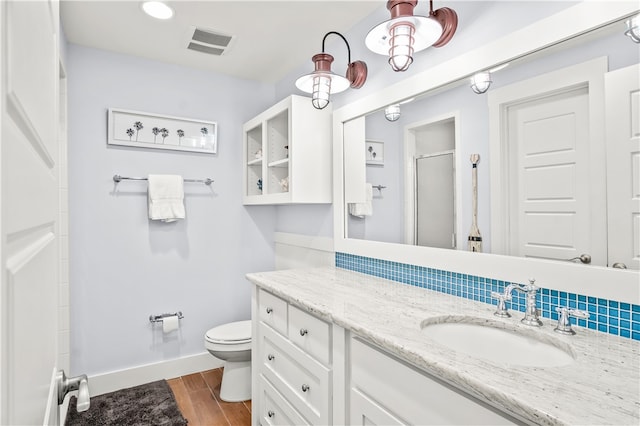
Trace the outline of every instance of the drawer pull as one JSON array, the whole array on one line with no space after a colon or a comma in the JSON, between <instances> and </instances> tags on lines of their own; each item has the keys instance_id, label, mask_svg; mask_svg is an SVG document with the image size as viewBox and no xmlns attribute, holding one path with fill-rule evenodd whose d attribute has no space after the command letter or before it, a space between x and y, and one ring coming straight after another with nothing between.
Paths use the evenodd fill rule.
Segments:
<instances>
[{"instance_id":1,"label":"drawer pull","mask_svg":"<svg viewBox=\"0 0 640 426\"><path fill-rule=\"evenodd\" d=\"M304 335L308 334L308 330L306 329L300 329L300 335L302 336L306 336Z\"/></svg>"},{"instance_id":2,"label":"drawer pull","mask_svg":"<svg viewBox=\"0 0 640 426\"><path fill-rule=\"evenodd\" d=\"M270 361L274 360L275 356L272 354L268 354L268 357L267 357L269 361Z\"/></svg>"},{"instance_id":3,"label":"drawer pull","mask_svg":"<svg viewBox=\"0 0 640 426\"><path fill-rule=\"evenodd\" d=\"M274 311L273 310L271 307L267 307L266 309L266 313L269 314L270 314Z\"/></svg>"},{"instance_id":4,"label":"drawer pull","mask_svg":"<svg viewBox=\"0 0 640 426\"><path fill-rule=\"evenodd\" d=\"M267 414L269 418L273 418L275 416L275 412L270 410L269 410Z\"/></svg>"},{"instance_id":5,"label":"drawer pull","mask_svg":"<svg viewBox=\"0 0 640 426\"><path fill-rule=\"evenodd\" d=\"M304 384L303 383L302 387L301 387L303 392L307 392L310 388L308 385Z\"/></svg>"}]
</instances>

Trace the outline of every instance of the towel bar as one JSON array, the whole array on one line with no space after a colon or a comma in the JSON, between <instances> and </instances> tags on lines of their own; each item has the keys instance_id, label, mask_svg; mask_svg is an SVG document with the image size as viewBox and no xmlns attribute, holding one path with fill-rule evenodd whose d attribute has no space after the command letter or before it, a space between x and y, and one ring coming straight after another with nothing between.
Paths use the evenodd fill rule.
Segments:
<instances>
[{"instance_id":1,"label":"towel bar","mask_svg":"<svg viewBox=\"0 0 640 426\"><path fill-rule=\"evenodd\" d=\"M158 315L150 315L148 320L152 323L159 322L163 322L163 318L174 316L178 315L178 319L183 319L184 317L181 311L179 311L175 313L165 313Z\"/></svg>"},{"instance_id":2,"label":"towel bar","mask_svg":"<svg viewBox=\"0 0 640 426\"><path fill-rule=\"evenodd\" d=\"M116 174L113 177L114 182L118 183L122 180L148 180L148 178L144 177L127 177ZM215 181L209 178L205 178L207 179L183 179L184 182L188 182L203 183L206 185L210 185Z\"/></svg>"}]
</instances>

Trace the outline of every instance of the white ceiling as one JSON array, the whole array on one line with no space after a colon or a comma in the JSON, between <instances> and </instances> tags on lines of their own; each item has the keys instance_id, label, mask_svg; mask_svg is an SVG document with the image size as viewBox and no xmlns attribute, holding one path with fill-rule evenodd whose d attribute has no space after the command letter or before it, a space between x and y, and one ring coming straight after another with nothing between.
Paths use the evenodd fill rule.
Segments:
<instances>
[{"instance_id":1,"label":"white ceiling","mask_svg":"<svg viewBox=\"0 0 640 426\"><path fill-rule=\"evenodd\" d=\"M130 0L61 0L61 20L67 40L71 43L232 75L236 77L274 83L307 61L312 68L311 56L321 51L323 35L329 31L345 32L374 11L385 8L386 1L341 0L323 1L301 0L277 1L261 0L255 1L235 0L231 1L211 0L200 1L180 0L166 1L176 12L172 19L164 21L151 18L143 12L141 6L142 1ZM220 57L186 49L195 26L235 37L228 50Z\"/></svg>"}]
</instances>

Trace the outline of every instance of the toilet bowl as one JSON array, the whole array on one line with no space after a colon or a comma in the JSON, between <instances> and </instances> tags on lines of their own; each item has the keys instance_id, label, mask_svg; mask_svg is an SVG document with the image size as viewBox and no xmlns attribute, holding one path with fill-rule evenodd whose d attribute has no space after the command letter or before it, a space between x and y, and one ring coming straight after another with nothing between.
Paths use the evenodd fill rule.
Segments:
<instances>
[{"instance_id":1,"label":"toilet bowl","mask_svg":"<svg viewBox=\"0 0 640 426\"><path fill-rule=\"evenodd\" d=\"M224 324L208 330L205 335L205 348L215 357L225 361L221 386L220 397L223 401L232 402L237 402L251 399L251 320L247 320Z\"/></svg>"}]
</instances>

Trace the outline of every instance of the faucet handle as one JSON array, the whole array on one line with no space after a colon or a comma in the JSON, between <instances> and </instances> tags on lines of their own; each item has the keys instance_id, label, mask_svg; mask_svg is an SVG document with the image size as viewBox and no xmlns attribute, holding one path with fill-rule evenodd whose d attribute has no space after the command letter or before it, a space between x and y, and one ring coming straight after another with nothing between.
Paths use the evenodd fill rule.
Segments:
<instances>
[{"instance_id":1,"label":"faucet handle","mask_svg":"<svg viewBox=\"0 0 640 426\"><path fill-rule=\"evenodd\" d=\"M530 278L528 279L529 283L526 287L527 291L535 291L539 288L535 285L535 278Z\"/></svg>"},{"instance_id":2,"label":"faucet handle","mask_svg":"<svg viewBox=\"0 0 640 426\"><path fill-rule=\"evenodd\" d=\"M506 301L511 299L511 293L504 293L492 292L491 297L498 300L497 308L493 315L500 317L511 317L511 315L508 311L506 307Z\"/></svg>"},{"instance_id":3,"label":"faucet handle","mask_svg":"<svg viewBox=\"0 0 640 426\"><path fill-rule=\"evenodd\" d=\"M572 328L568 317L572 317L584 319L589 319L590 315L588 312L580 310L572 309L565 307L556 307L556 312L560 314L558 320L558 324L553 330L561 334L570 335L576 334Z\"/></svg>"}]
</instances>

